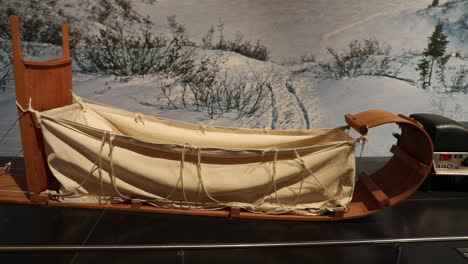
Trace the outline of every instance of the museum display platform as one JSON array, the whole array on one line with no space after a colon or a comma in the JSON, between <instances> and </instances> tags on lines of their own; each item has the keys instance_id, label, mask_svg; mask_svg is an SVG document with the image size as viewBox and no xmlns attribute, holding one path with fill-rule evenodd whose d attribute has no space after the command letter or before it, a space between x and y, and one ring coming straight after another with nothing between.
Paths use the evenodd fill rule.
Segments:
<instances>
[{"instance_id":1,"label":"museum display platform","mask_svg":"<svg viewBox=\"0 0 468 264\"><path fill-rule=\"evenodd\" d=\"M468 236L468 192L451 191L448 184L442 185L436 190L417 193L401 204L370 216L354 220L331 222L306 222L262 220L163 214L94 209L53 207L13 204L0 204L0 259L2 263L208 263L291 263L305 261L316 263L401 263L468 263L462 252L464 248L468 248L468 241L450 241L450 239ZM357 163L363 170L371 171L385 163L385 158L363 158ZM37 246L46 246L47 251L38 250ZM20 246L22 250L15 248L8 250L8 246ZM20 162L16 162L16 169L21 171ZM162 250L160 245L173 245ZM91 251L91 246L102 246ZM444 242L438 241L439 238L445 238ZM63 246L71 246L66 251ZM147 248L138 248L144 244Z\"/></svg>"}]
</instances>

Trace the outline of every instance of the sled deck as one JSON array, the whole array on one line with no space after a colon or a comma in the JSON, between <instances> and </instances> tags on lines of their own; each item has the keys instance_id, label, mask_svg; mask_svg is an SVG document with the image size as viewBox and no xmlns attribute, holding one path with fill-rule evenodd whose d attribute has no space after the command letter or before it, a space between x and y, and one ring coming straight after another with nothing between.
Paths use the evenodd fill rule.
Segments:
<instances>
[{"instance_id":1,"label":"sled deck","mask_svg":"<svg viewBox=\"0 0 468 264\"><path fill-rule=\"evenodd\" d=\"M72 62L68 45L68 25L62 25L63 53L62 58L46 61L25 61L22 56L18 18L13 15L10 19L12 30L14 75L25 166L25 184L21 183L21 177L5 173L0 176L0 201L39 204L51 206L66 206L179 214L268 219L324 221L358 218L381 211L404 200L417 190L428 174L432 166L433 148L430 138L419 123L407 117L377 110L345 115L346 126L336 128L289 131L267 131L263 130L204 126L175 121L133 113L90 102L77 97L74 104L71 90ZM393 156L386 165L372 175L355 172L355 145L365 139L369 128L394 122L402 129L397 144L391 148ZM351 127L363 136L354 140L345 131Z\"/></svg>"}]
</instances>

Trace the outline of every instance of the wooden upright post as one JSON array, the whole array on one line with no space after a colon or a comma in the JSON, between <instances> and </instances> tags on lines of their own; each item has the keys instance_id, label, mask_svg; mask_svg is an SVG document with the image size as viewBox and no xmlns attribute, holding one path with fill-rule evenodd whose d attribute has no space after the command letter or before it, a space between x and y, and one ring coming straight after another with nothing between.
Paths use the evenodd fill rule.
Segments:
<instances>
[{"instance_id":1,"label":"wooden upright post","mask_svg":"<svg viewBox=\"0 0 468 264\"><path fill-rule=\"evenodd\" d=\"M72 67L68 39L69 27L65 23L62 27L62 37L63 53L61 58L44 61L27 61L23 59L20 36L20 29L19 18L16 16L9 17L12 34L13 56L13 65L16 93L16 99L19 105L24 109L28 109L30 101L31 103L31 108L38 111L43 111L71 104L72 100L71 90L72 86ZM37 194L42 191L48 186L50 174L47 164L41 130L36 125L34 113L26 112L19 120L25 165L27 185L29 191ZM19 115L23 111L19 108Z\"/></svg>"}]
</instances>

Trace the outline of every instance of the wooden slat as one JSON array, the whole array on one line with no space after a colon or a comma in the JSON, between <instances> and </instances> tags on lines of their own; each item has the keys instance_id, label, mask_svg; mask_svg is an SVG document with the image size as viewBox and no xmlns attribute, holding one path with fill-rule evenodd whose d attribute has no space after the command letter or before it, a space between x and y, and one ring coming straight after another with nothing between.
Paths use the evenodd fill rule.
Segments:
<instances>
[{"instance_id":1,"label":"wooden slat","mask_svg":"<svg viewBox=\"0 0 468 264\"><path fill-rule=\"evenodd\" d=\"M240 215L241 210L240 207L239 207L234 206L230 208L230 215L228 215L232 218L238 218Z\"/></svg>"},{"instance_id":2,"label":"wooden slat","mask_svg":"<svg viewBox=\"0 0 468 264\"><path fill-rule=\"evenodd\" d=\"M429 167L429 166L419 162L400 147L396 145L393 145L390 150L394 155L396 157L402 160L409 167L415 170L420 174L425 174Z\"/></svg>"},{"instance_id":3,"label":"wooden slat","mask_svg":"<svg viewBox=\"0 0 468 264\"><path fill-rule=\"evenodd\" d=\"M73 61L72 60L71 58L60 58L58 59L54 59L41 61L37 61L25 60L22 61L24 65L32 67L57 67L69 64Z\"/></svg>"},{"instance_id":4,"label":"wooden slat","mask_svg":"<svg viewBox=\"0 0 468 264\"><path fill-rule=\"evenodd\" d=\"M4 172L3 169L0 169L0 201L6 201L10 202L21 201L29 201L29 199L25 193L23 191L20 186L12 175Z\"/></svg>"},{"instance_id":5,"label":"wooden slat","mask_svg":"<svg viewBox=\"0 0 468 264\"><path fill-rule=\"evenodd\" d=\"M32 194L30 198L32 204L38 205L42 205L44 206L48 205L49 200L49 196L46 194Z\"/></svg>"},{"instance_id":6,"label":"wooden slat","mask_svg":"<svg viewBox=\"0 0 468 264\"><path fill-rule=\"evenodd\" d=\"M62 58L69 58L71 57L70 53L69 42L69 25L65 23L66 24L62 24Z\"/></svg>"},{"instance_id":7,"label":"wooden slat","mask_svg":"<svg viewBox=\"0 0 468 264\"><path fill-rule=\"evenodd\" d=\"M339 207L337 209L336 207L333 211L333 215L335 218L339 218L343 217L345 212L345 208Z\"/></svg>"},{"instance_id":8,"label":"wooden slat","mask_svg":"<svg viewBox=\"0 0 468 264\"><path fill-rule=\"evenodd\" d=\"M378 186L366 173L363 172L359 174L359 180L377 203L382 208L389 206L389 199L388 197Z\"/></svg>"},{"instance_id":9,"label":"wooden slat","mask_svg":"<svg viewBox=\"0 0 468 264\"><path fill-rule=\"evenodd\" d=\"M346 114L345 117L345 121L346 121L348 125L352 126L351 127L362 135L363 135L367 134L368 130L368 128L365 123L354 115L348 114Z\"/></svg>"},{"instance_id":10,"label":"wooden slat","mask_svg":"<svg viewBox=\"0 0 468 264\"><path fill-rule=\"evenodd\" d=\"M142 207L142 205L141 201L136 199L132 199L131 202L131 208L136 209L138 209Z\"/></svg>"}]
</instances>

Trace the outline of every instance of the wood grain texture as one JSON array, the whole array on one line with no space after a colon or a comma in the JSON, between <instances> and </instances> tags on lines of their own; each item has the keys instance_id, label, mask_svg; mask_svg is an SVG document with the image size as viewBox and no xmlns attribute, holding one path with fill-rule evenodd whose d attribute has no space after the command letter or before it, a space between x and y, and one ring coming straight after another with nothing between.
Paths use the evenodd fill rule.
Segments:
<instances>
[{"instance_id":1,"label":"wood grain texture","mask_svg":"<svg viewBox=\"0 0 468 264\"><path fill-rule=\"evenodd\" d=\"M383 208L389 205L389 199L388 197L381 189L366 173L362 172L361 172L359 176L359 180L363 185L365 188L371 195L375 201L379 206L379 207Z\"/></svg>"},{"instance_id":2,"label":"wood grain texture","mask_svg":"<svg viewBox=\"0 0 468 264\"><path fill-rule=\"evenodd\" d=\"M67 105L72 103L72 97L71 93L72 83L72 69L71 60L68 42L68 25L63 25L63 53L62 57L54 60L42 61L24 61L21 47L20 32L20 22L18 16L9 16L12 34L13 56L13 66L16 94L16 100L23 109L28 109L30 102L33 109L39 111L43 111ZM40 130L37 126L36 118L34 114L30 112L23 113L21 109L17 113L21 116L19 121L24 155L28 190L32 192L38 193L47 187L52 176L48 168L45 155L42 134Z\"/></svg>"}]
</instances>

